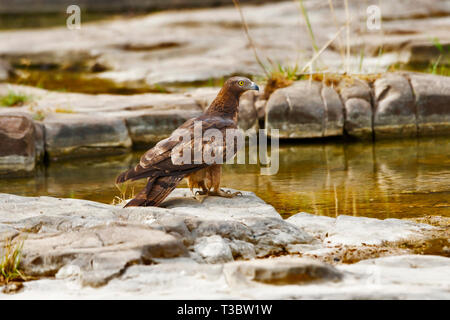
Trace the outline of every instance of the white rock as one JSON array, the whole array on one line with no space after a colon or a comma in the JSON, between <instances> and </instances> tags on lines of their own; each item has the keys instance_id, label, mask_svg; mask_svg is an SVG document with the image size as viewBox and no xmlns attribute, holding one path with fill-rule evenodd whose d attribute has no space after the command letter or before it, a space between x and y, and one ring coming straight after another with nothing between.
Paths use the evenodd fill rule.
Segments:
<instances>
[{"instance_id":1,"label":"white rock","mask_svg":"<svg viewBox=\"0 0 450 320\"><path fill-rule=\"evenodd\" d=\"M402 240L423 239L429 237L423 232L436 230L435 227L425 224L421 224L394 218L382 220L373 218L348 216L346 215L340 215L336 218L320 216L304 213L299 213L287 219L287 221L323 240L324 245L328 246L347 245L352 245L359 246L364 244L371 245L380 245L384 242L394 242Z\"/></svg>"},{"instance_id":2,"label":"white rock","mask_svg":"<svg viewBox=\"0 0 450 320\"><path fill-rule=\"evenodd\" d=\"M325 216L320 216L307 213L301 212L290 217L285 220L291 223L315 236L319 238L324 238L326 233L330 231L335 225L336 219L331 217Z\"/></svg>"},{"instance_id":3,"label":"white rock","mask_svg":"<svg viewBox=\"0 0 450 320\"><path fill-rule=\"evenodd\" d=\"M380 245L384 242L394 242L402 240L420 238L424 237L423 231L430 231L436 228L425 224L420 224L398 219L387 219L383 220L371 218L341 215L337 217L335 225L330 231L324 241L326 244L335 245L341 244L344 245L360 245L364 244L375 245Z\"/></svg>"},{"instance_id":4,"label":"white rock","mask_svg":"<svg viewBox=\"0 0 450 320\"><path fill-rule=\"evenodd\" d=\"M194 250L208 263L215 263L232 261L233 259L232 253L230 247L224 239L217 235L214 236L197 238Z\"/></svg>"},{"instance_id":5,"label":"white rock","mask_svg":"<svg viewBox=\"0 0 450 320\"><path fill-rule=\"evenodd\" d=\"M23 290L14 295L0 294L0 299L153 299L323 299L450 299L449 282L450 284L449 268L450 258L431 256L397 256L399 257L380 258L351 265L342 265L334 268L325 264L310 261L311 269L307 268L309 260L301 258L283 258L267 259L245 262L234 262L223 264L200 264L184 259L169 259L159 264L146 266L138 265L128 267L121 276L113 279L104 286L99 288L82 287L70 280L52 280L46 279L26 282ZM258 269L265 272L258 276L260 280L267 276L283 279L282 275L296 274L300 275L302 271L324 270L340 275L341 281L332 280L307 282L286 285L280 284L276 285L250 280Z\"/></svg>"}]
</instances>

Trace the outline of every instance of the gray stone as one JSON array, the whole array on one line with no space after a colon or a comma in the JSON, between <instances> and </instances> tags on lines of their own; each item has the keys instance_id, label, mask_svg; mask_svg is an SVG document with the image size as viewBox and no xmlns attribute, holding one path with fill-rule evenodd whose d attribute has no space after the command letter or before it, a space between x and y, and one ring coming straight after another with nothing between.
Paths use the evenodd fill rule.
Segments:
<instances>
[{"instance_id":1,"label":"gray stone","mask_svg":"<svg viewBox=\"0 0 450 320\"><path fill-rule=\"evenodd\" d=\"M0 175L27 175L34 171L36 159L36 136L35 127L32 119L26 114L13 112L15 113L7 112L9 113L0 113L0 139L1 143L0 148Z\"/></svg>"},{"instance_id":2,"label":"gray stone","mask_svg":"<svg viewBox=\"0 0 450 320\"><path fill-rule=\"evenodd\" d=\"M3 241L7 239L11 239L20 233L19 232L16 228L15 228L6 224L0 223L0 241Z\"/></svg>"},{"instance_id":3,"label":"gray stone","mask_svg":"<svg viewBox=\"0 0 450 320\"><path fill-rule=\"evenodd\" d=\"M305 258L289 257L282 257L264 260L256 260L237 262L226 264L224 268L224 273L228 283L232 287L252 286L250 282L257 282L274 285L296 285L320 281L338 281L343 277L341 273L333 267L324 263Z\"/></svg>"},{"instance_id":4,"label":"gray stone","mask_svg":"<svg viewBox=\"0 0 450 320\"><path fill-rule=\"evenodd\" d=\"M396 137L415 137L417 134L417 127L416 110L414 96L409 83L408 79L400 74L393 74L387 73L375 81L374 86L374 98L375 102L374 123L374 130L375 138Z\"/></svg>"},{"instance_id":5,"label":"gray stone","mask_svg":"<svg viewBox=\"0 0 450 320\"><path fill-rule=\"evenodd\" d=\"M106 285L95 289L83 287L81 281L74 281L78 276L78 268L72 266L64 269L59 279L44 279L26 282L23 289L14 295L0 294L2 299L91 299L138 299L144 297L151 299L225 299L449 299L450 274L448 274L450 258L433 256L405 255L369 260L354 264L342 265L336 267L302 258L288 257L242 262L232 262L224 264L200 264L184 258L171 259L152 265L131 265L124 270L121 275L110 280ZM268 279L270 284L252 279L263 280Z\"/></svg>"},{"instance_id":6,"label":"gray stone","mask_svg":"<svg viewBox=\"0 0 450 320\"><path fill-rule=\"evenodd\" d=\"M36 122L35 120L34 124L35 128L35 141L36 161L37 163L42 162L43 162L45 154L45 130L44 125L40 122Z\"/></svg>"},{"instance_id":7,"label":"gray stone","mask_svg":"<svg viewBox=\"0 0 450 320\"><path fill-rule=\"evenodd\" d=\"M343 112L344 108L341 100L338 93L332 88L324 85L322 88L321 93L325 108L324 119L324 131L323 136L343 136L344 116Z\"/></svg>"},{"instance_id":8,"label":"gray stone","mask_svg":"<svg viewBox=\"0 0 450 320\"><path fill-rule=\"evenodd\" d=\"M255 91L247 91L241 96L239 104L238 124L239 128L243 129L244 131L250 129L257 129L257 114L255 106L256 95Z\"/></svg>"},{"instance_id":9,"label":"gray stone","mask_svg":"<svg viewBox=\"0 0 450 320\"><path fill-rule=\"evenodd\" d=\"M383 220L373 218L361 217L357 217L345 215L340 215L336 218L318 216L305 213L299 213L288 218L287 221L294 225L312 234L316 237L322 240L325 246L353 245L353 246L370 245L380 245L405 240L423 240L431 238L429 232L437 230L435 227L425 224L416 223L404 220L391 218Z\"/></svg>"},{"instance_id":10,"label":"gray stone","mask_svg":"<svg viewBox=\"0 0 450 320\"><path fill-rule=\"evenodd\" d=\"M105 116L99 119L91 116L83 115L71 115L69 116L63 115L54 116L46 118L44 123L45 129L45 146L50 158L55 159L69 158L81 156L92 156L114 154L118 154L126 152L131 148L132 142L129 136L127 127L124 121L120 119L116 119Z\"/></svg>"},{"instance_id":11,"label":"gray stone","mask_svg":"<svg viewBox=\"0 0 450 320\"><path fill-rule=\"evenodd\" d=\"M229 245L221 236L217 235L213 235L213 236L197 238L196 243L194 247L195 252L199 254L207 263L218 263L232 261L233 257L232 252Z\"/></svg>"},{"instance_id":12,"label":"gray stone","mask_svg":"<svg viewBox=\"0 0 450 320\"><path fill-rule=\"evenodd\" d=\"M336 219L331 217L325 216L320 216L303 212L290 216L286 221L302 229L316 237L320 239L325 238L327 233L334 228L335 223Z\"/></svg>"},{"instance_id":13,"label":"gray stone","mask_svg":"<svg viewBox=\"0 0 450 320\"><path fill-rule=\"evenodd\" d=\"M284 138L307 138L322 137L327 133L336 134L331 130L326 131L325 126L329 127L332 117L324 124L325 115L327 112L321 96L322 85L318 82L298 81L291 86L277 90L272 94L267 102L266 111L266 127L270 133L271 129L279 129L279 137ZM334 113L335 105L333 101L329 100L330 104L330 113Z\"/></svg>"},{"instance_id":14,"label":"gray stone","mask_svg":"<svg viewBox=\"0 0 450 320\"><path fill-rule=\"evenodd\" d=\"M161 113L149 112L146 114L133 115L126 118L126 123L129 130L132 141L136 146L149 147L166 138L176 129L180 126L187 120L195 116L200 115L200 112L194 112L171 111Z\"/></svg>"},{"instance_id":15,"label":"gray stone","mask_svg":"<svg viewBox=\"0 0 450 320\"><path fill-rule=\"evenodd\" d=\"M80 268L83 284L94 286L104 285L111 277L119 274L129 265L133 263L149 263L154 258L168 258L187 254L186 248L179 240L163 232L136 225L110 224L96 227L74 232L42 234L36 235L30 234L24 242L22 256L23 271L30 276L54 276L64 265L76 265Z\"/></svg>"},{"instance_id":16,"label":"gray stone","mask_svg":"<svg viewBox=\"0 0 450 320\"><path fill-rule=\"evenodd\" d=\"M3 81L7 81L12 74L14 73L13 69L9 63L5 61L1 60L0 61L0 82Z\"/></svg>"},{"instance_id":17,"label":"gray stone","mask_svg":"<svg viewBox=\"0 0 450 320\"><path fill-rule=\"evenodd\" d=\"M341 96L344 103L345 111L345 120L344 127L346 134L361 139L372 139L372 109L370 88L366 82L358 79L353 79L351 80L344 80L340 82L339 87Z\"/></svg>"},{"instance_id":18,"label":"gray stone","mask_svg":"<svg viewBox=\"0 0 450 320\"><path fill-rule=\"evenodd\" d=\"M189 198L190 190L177 188L165 203L165 207L125 208L82 200L45 197L34 198L0 194L0 235L11 232L15 235L14 243L24 240L22 266L26 274L51 277L25 282L23 288L14 295L0 294L1 298L129 298L137 297L182 299L187 297L195 299L337 299L386 299L449 298L450 276L447 271L450 258L429 256L425 257L410 255L372 259L353 264L335 266L315 260L291 256L253 260L257 257L294 253L320 258L319 250L333 252L339 247L352 246L372 246L399 241L425 240L437 229L428 225L395 219L382 220L341 215L337 219L301 213L284 222L274 209L250 192L243 192L243 196L230 199L209 197L202 203ZM304 229L322 241L314 241ZM237 259L253 259L248 261L232 261Z\"/></svg>"},{"instance_id":19,"label":"gray stone","mask_svg":"<svg viewBox=\"0 0 450 320\"><path fill-rule=\"evenodd\" d=\"M408 76L415 96L417 112L417 118L418 132L420 136L446 134L450 134L450 115L449 111L450 99L450 81L449 77L431 75L415 73L410 73Z\"/></svg>"},{"instance_id":20,"label":"gray stone","mask_svg":"<svg viewBox=\"0 0 450 320\"><path fill-rule=\"evenodd\" d=\"M230 199L209 196L202 204L191 198L190 190L177 188L164 203L165 208L148 207L144 208L125 208L77 199L59 199L48 197L23 197L12 195L0 194L0 227L9 235L25 235L24 254L23 262L28 273L35 275L58 275L60 279L78 277L85 284L93 286L103 285L123 272L129 264L136 263L145 264L160 258L187 256L188 252L191 259L204 263L221 263L238 259L248 259L287 252L290 245L308 243L313 238L302 230L284 221L272 206L268 205L250 192L243 192L243 196ZM152 244L151 239L160 238L160 247Z\"/></svg>"},{"instance_id":21,"label":"gray stone","mask_svg":"<svg viewBox=\"0 0 450 320\"><path fill-rule=\"evenodd\" d=\"M394 242L409 239L422 239L428 237L423 231L432 231L434 227L424 224L419 224L398 219L388 219L382 220L371 218L341 215L337 217L333 230L332 228L328 233L328 235L324 240L325 243L334 245L338 244L349 245L360 245L364 244L371 245L380 245L384 242Z\"/></svg>"},{"instance_id":22,"label":"gray stone","mask_svg":"<svg viewBox=\"0 0 450 320\"><path fill-rule=\"evenodd\" d=\"M409 56L408 63L413 64L435 64L438 60L440 65L446 65L450 64L450 41L444 39L443 41L439 41L442 51L431 41L415 42L408 45L404 50L409 52Z\"/></svg>"},{"instance_id":23,"label":"gray stone","mask_svg":"<svg viewBox=\"0 0 450 320\"><path fill-rule=\"evenodd\" d=\"M267 100L263 99L257 99L255 102L255 107L257 114L258 121L259 120L264 122L266 111Z\"/></svg>"}]
</instances>

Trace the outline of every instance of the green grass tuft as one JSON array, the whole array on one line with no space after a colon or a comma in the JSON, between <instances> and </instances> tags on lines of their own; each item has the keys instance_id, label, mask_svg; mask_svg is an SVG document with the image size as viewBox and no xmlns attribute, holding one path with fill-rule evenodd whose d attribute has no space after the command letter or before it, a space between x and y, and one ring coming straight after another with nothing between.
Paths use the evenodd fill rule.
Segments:
<instances>
[{"instance_id":1,"label":"green grass tuft","mask_svg":"<svg viewBox=\"0 0 450 320\"><path fill-rule=\"evenodd\" d=\"M13 91L9 91L7 95L3 96L0 97L0 106L5 106L10 107L21 106L27 102L31 101L31 97L25 94L21 93L17 93Z\"/></svg>"},{"instance_id":2,"label":"green grass tuft","mask_svg":"<svg viewBox=\"0 0 450 320\"><path fill-rule=\"evenodd\" d=\"M27 278L20 269L21 256L23 245L23 241L18 243L14 246L11 241L12 240L7 239L4 243L3 248L0 252L0 284L6 284L11 281L26 281Z\"/></svg>"}]
</instances>

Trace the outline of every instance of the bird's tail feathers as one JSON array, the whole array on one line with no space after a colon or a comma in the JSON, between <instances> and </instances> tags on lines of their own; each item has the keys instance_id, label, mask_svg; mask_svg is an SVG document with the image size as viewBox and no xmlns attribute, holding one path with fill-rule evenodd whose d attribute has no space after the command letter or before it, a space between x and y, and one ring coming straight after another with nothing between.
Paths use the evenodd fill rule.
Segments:
<instances>
[{"instance_id":1,"label":"bird's tail feathers","mask_svg":"<svg viewBox=\"0 0 450 320\"><path fill-rule=\"evenodd\" d=\"M135 198L128 202L124 207L137 206L159 206L162 202L173 190L184 177L184 175L178 175L174 176L166 176L150 178L145 188L137 194Z\"/></svg>"},{"instance_id":2,"label":"bird's tail feathers","mask_svg":"<svg viewBox=\"0 0 450 320\"><path fill-rule=\"evenodd\" d=\"M134 168L133 168L121 173L116 179L116 184L123 183L128 180L132 180L132 181L144 178L147 178L154 174L153 172L149 171L145 171L141 170L144 169L138 165Z\"/></svg>"}]
</instances>

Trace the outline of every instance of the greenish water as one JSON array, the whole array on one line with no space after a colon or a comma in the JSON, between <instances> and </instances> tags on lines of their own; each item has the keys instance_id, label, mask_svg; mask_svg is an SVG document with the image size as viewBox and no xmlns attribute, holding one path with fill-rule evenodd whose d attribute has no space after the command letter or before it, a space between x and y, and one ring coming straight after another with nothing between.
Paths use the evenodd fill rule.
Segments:
<instances>
[{"instance_id":1,"label":"greenish water","mask_svg":"<svg viewBox=\"0 0 450 320\"><path fill-rule=\"evenodd\" d=\"M63 9L61 12L55 13L24 13L18 14L0 13L0 30L8 30L37 28L61 27L66 25L66 21L69 16ZM81 14L83 23L93 22L108 19L112 19L118 17L127 16L125 15L116 15L111 13L89 12L82 10ZM132 16L131 12L129 15Z\"/></svg>"},{"instance_id":2,"label":"greenish water","mask_svg":"<svg viewBox=\"0 0 450 320\"><path fill-rule=\"evenodd\" d=\"M280 145L280 168L278 174L271 176L261 176L258 165L226 165L222 179L222 186L243 190L253 191L264 200L275 207L284 217L303 211L320 215L335 216L341 214L382 218L410 218L437 215L450 217L450 138L434 138L430 139L384 141L373 143L328 142L314 143L298 143L294 145ZM0 192L29 196L48 195L58 197L70 197L111 203L114 197L120 194L114 184L115 177L122 171L136 163L144 150L126 155L94 159L81 159L60 163L52 163L47 167L40 168L35 178L7 179L0 179ZM140 182L135 184L137 192L144 182ZM179 187L187 187L184 181Z\"/></svg>"}]
</instances>

